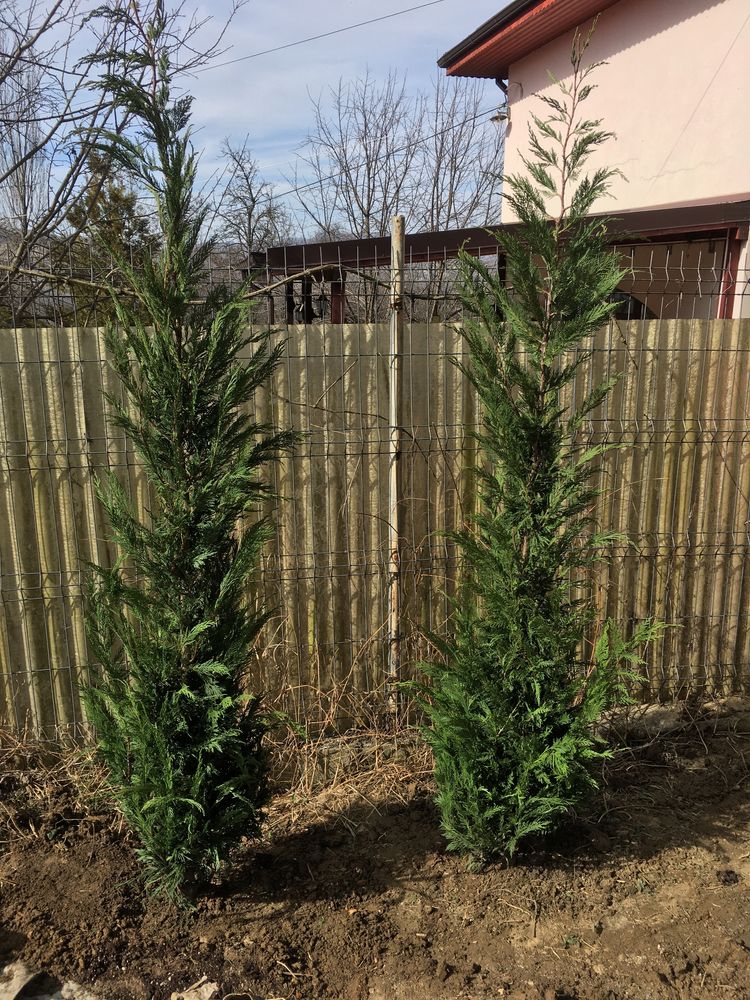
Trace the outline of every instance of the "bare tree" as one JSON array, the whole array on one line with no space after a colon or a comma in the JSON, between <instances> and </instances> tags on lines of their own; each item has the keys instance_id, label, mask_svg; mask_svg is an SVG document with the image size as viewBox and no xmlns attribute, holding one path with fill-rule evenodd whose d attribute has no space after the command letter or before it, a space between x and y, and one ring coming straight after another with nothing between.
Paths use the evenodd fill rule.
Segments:
<instances>
[{"instance_id":1,"label":"bare tree","mask_svg":"<svg viewBox=\"0 0 750 1000\"><path fill-rule=\"evenodd\" d=\"M47 112L50 104L49 95L44 93L41 69L25 62L18 67L17 72L0 80L0 174L3 178L0 188L0 218L5 220L6 232L16 232L22 239L28 235L49 205L51 162L42 142L43 130L40 112Z\"/></svg>"},{"instance_id":2,"label":"bare tree","mask_svg":"<svg viewBox=\"0 0 750 1000\"><path fill-rule=\"evenodd\" d=\"M412 200L419 146L417 134L420 127L415 102L407 93L405 79L392 72L380 86L368 73L362 78L330 89L325 100L314 101L314 126L306 143L306 150L300 159L314 180L301 184L297 170L294 187L301 187L298 197L303 216L320 233L336 239L342 232L357 238L381 236L388 232L392 215Z\"/></svg>"},{"instance_id":3,"label":"bare tree","mask_svg":"<svg viewBox=\"0 0 750 1000\"><path fill-rule=\"evenodd\" d=\"M94 74L79 57L103 51L122 51L126 44L116 24L111 24L84 0L57 0L49 6L37 0L9 0L0 13L0 103L2 111L2 131L0 135L0 188L7 193L3 206L5 227L17 236L12 263L18 265L33 245L60 227L79 192L89 148L87 137L99 134L105 129L118 127L109 98L104 93L95 94L89 86ZM27 192L33 178L34 199Z\"/></svg>"},{"instance_id":4,"label":"bare tree","mask_svg":"<svg viewBox=\"0 0 750 1000\"><path fill-rule=\"evenodd\" d=\"M430 93L409 95L404 77L391 73L381 85L368 76L330 90L324 98L313 102L314 123L295 177L296 196L309 234L318 239L365 238L388 235L393 214L404 213L411 233L489 224L499 216L504 133L489 118L497 103L496 95L485 96L484 84L436 78ZM450 290L450 269L441 261L411 269L412 301L424 303L416 313L422 318L434 318ZM380 296L373 289L361 293L353 307L370 319L377 319Z\"/></svg>"},{"instance_id":5,"label":"bare tree","mask_svg":"<svg viewBox=\"0 0 750 1000\"><path fill-rule=\"evenodd\" d=\"M303 218L320 233L338 234L345 232L358 239L388 234L392 215L404 212L411 232L486 224L499 214L499 178L502 162L502 133L489 120L493 99L487 99L483 109L484 84L456 82L437 77L430 94L408 94L405 77L392 73L379 86L370 75L330 90L325 98L313 102L314 123L301 159L306 168L295 175L295 187ZM301 173L313 176L308 182Z\"/></svg>"},{"instance_id":6,"label":"bare tree","mask_svg":"<svg viewBox=\"0 0 750 1000\"><path fill-rule=\"evenodd\" d=\"M0 7L0 223L3 234L3 254L0 260L0 298L13 305L15 314L38 292L38 282L28 281L20 293L18 275L33 271L42 257L51 266L65 258L70 243L81 231L71 224L77 206L92 198L87 166L92 148L106 133L121 133L128 128L128 119L114 109L110 95L96 82L124 65L133 75L143 72L135 57L137 42L133 28L133 17L145 25L157 18L164 24L162 39L173 73L185 73L208 63L220 50L222 36L240 0L236 0L216 40L200 48L197 43L206 20L191 13L185 0L167 9L163 0L142 0L136 5L126 0L7 0ZM102 186L108 181L106 169L98 178Z\"/></svg>"},{"instance_id":7,"label":"bare tree","mask_svg":"<svg viewBox=\"0 0 750 1000\"><path fill-rule=\"evenodd\" d=\"M500 177L503 153L503 134L485 111L493 99L486 96L484 82L454 81L438 75L430 93L419 97L417 107L421 129L416 160L419 173L409 205L404 210L408 213L413 231L430 231L488 224L498 221L500 208Z\"/></svg>"},{"instance_id":8,"label":"bare tree","mask_svg":"<svg viewBox=\"0 0 750 1000\"><path fill-rule=\"evenodd\" d=\"M236 147L227 139L221 149L228 166L229 180L216 206L216 230L221 241L240 248L246 259L253 252L290 242L294 237L295 223L289 209L275 197L272 185L261 178L258 165L249 152L247 143Z\"/></svg>"},{"instance_id":9,"label":"bare tree","mask_svg":"<svg viewBox=\"0 0 750 1000\"><path fill-rule=\"evenodd\" d=\"M414 187L414 196L407 210L412 230L430 232L491 224L499 219L501 178L504 135L484 110L488 103L483 83L476 81L458 83L439 75L434 81L432 92L419 98L419 118L422 125L418 158L419 175ZM413 289L424 297L414 300L413 313L423 319L450 318L456 310L453 281L457 273L455 261L448 263L439 259L411 268L410 277Z\"/></svg>"}]
</instances>

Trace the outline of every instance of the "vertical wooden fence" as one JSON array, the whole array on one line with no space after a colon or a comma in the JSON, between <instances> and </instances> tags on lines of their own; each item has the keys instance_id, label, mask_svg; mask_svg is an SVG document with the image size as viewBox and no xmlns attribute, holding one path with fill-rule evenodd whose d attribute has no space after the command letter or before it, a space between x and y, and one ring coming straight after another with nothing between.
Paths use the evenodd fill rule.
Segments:
<instances>
[{"instance_id":1,"label":"vertical wooden fence","mask_svg":"<svg viewBox=\"0 0 750 1000\"><path fill-rule=\"evenodd\" d=\"M602 462L600 521L630 536L631 545L614 547L610 566L597 572L597 595L601 610L627 624L654 615L677 625L649 654L650 696L663 698L695 692L723 693L745 688L750 680L750 460L750 320L708 320L694 318L615 322L594 339L592 358L580 370L574 390L579 399L598 378L621 369L627 375L583 430L586 438L627 444ZM303 443L273 472L280 500L276 541L269 546L258 585L276 611L260 645L254 669L258 682L301 718L320 712L327 695L346 682L359 691L376 690L387 677L393 509L389 488L391 437L388 323L322 321L282 329L275 335L287 341L286 357L271 388L255 401L260 414L305 432ZM0 725L49 733L84 724L78 688L90 671L82 611L89 565L116 557L94 490L95 475L108 467L123 479L137 503L146 507L149 493L130 446L105 420L101 389L114 390L99 329L0 329ZM476 422L475 399L451 359L463 350L458 325L452 321L416 322L407 317L403 325L398 420L399 657L401 676L407 676L424 650L421 628L445 629L457 569L455 552L445 533L458 526L473 503L471 468L477 456L469 433Z\"/></svg>"}]
</instances>

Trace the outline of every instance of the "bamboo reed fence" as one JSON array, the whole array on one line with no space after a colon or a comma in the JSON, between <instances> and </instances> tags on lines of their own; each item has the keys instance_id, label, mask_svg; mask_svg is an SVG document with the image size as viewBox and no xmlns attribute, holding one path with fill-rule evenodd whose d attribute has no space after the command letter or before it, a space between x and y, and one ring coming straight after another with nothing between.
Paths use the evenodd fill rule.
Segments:
<instances>
[{"instance_id":1,"label":"bamboo reed fence","mask_svg":"<svg viewBox=\"0 0 750 1000\"><path fill-rule=\"evenodd\" d=\"M475 398L451 359L462 354L459 311L443 300L430 316L406 309L398 384L398 497L392 498L391 373L388 323L359 320L333 324L324 319L280 328L273 335L286 341L285 359L272 385L255 399L258 414L306 433L301 445L272 472L279 497L276 538L266 552L256 589L275 610L253 664L253 683L280 697L297 718L310 719L324 711L326 697L347 683L356 691L378 690L387 675L392 636L389 632L390 530L395 512L399 549L399 658L401 677L411 677L428 649L424 631L446 629L458 570L455 550L446 533L460 525L473 504ZM750 532L750 319L707 320L702 306L654 319L614 321L594 339L572 391L580 399L598 379L619 370L626 376L582 430L585 439L627 445L605 456L598 473L603 492L598 513L599 523L628 535L631 543L615 545L594 579L598 606L627 627L648 616L676 625L648 653L649 699L742 691L750 683ZM84 628L84 602L89 563L109 563L117 556L95 494L95 476L108 467L120 477L141 509L148 508L148 488L129 443L106 423L102 391L118 392L108 366L100 327L37 326L0 330L0 725L50 734L85 727L79 693L91 670Z\"/></svg>"}]
</instances>

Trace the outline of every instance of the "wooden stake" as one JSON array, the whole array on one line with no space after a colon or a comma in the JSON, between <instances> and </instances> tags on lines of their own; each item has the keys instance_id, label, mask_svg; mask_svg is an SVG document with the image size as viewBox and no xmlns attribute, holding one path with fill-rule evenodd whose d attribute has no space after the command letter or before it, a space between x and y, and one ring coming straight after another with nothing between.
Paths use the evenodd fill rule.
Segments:
<instances>
[{"instance_id":1,"label":"wooden stake","mask_svg":"<svg viewBox=\"0 0 750 1000\"><path fill-rule=\"evenodd\" d=\"M395 715L398 709L397 685L400 675L400 546L399 519L399 463L401 446L399 421L400 409L400 365L403 337L403 274L405 250L405 222L403 214L391 218L391 258L389 364L389 477L388 481L389 525L388 648L387 680L388 684L388 710Z\"/></svg>"}]
</instances>

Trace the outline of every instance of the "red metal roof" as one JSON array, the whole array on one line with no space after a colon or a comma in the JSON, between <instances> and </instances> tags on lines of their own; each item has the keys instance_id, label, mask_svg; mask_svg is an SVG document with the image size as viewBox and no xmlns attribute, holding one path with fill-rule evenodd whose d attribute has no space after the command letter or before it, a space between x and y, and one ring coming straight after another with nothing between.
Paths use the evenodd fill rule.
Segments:
<instances>
[{"instance_id":1,"label":"red metal roof","mask_svg":"<svg viewBox=\"0 0 750 1000\"><path fill-rule=\"evenodd\" d=\"M479 31L455 47L440 60L448 75L457 76L502 79L507 79L510 65L556 38L580 25L619 0L540 0L530 8L521 8L514 17L513 11L517 5L512 5L510 17L503 17L503 12L487 23L488 33Z\"/></svg>"}]
</instances>

